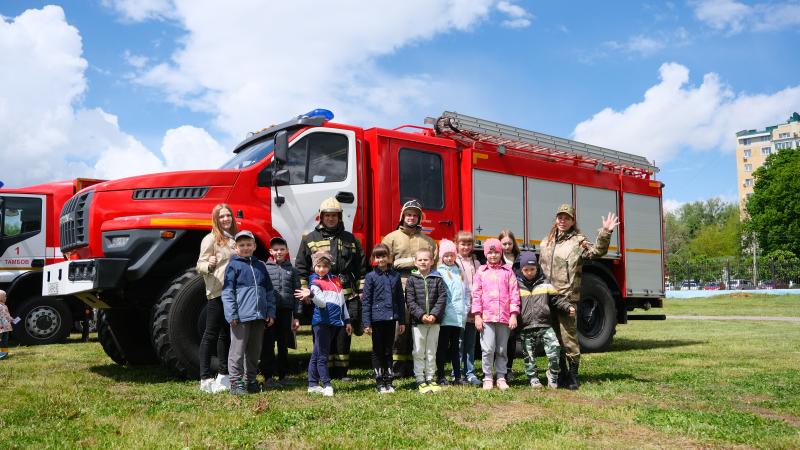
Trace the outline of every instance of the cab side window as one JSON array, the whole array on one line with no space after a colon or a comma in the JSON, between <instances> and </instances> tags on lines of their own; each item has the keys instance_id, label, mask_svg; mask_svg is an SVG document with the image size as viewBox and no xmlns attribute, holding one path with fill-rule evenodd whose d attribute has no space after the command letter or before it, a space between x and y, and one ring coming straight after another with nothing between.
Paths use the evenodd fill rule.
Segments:
<instances>
[{"instance_id":1,"label":"cab side window","mask_svg":"<svg viewBox=\"0 0 800 450\"><path fill-rule=\"evenodd\" d=\"M348 140L345 135L330 133L312 133L300 139L291 146L288 153L288 160L284 168L289 169L290 179L290 184L305 184L344 181L347 175Z\"/></svg>"},{"instance_id":2,"label":"cab side window","mask_svg":"<svg viewBox=\"0 0 800 450\"><path fill-rule=\"evenodd\" d=\"M41 231L41 200L37 198L13 197L4 197L2 203L2 210L0 216L0 235L7 237L16 236L25 233L33 233Z\"/></svg>"},{"instance_id":3,"label":"cab side window","mask_svg":"<svg viewBox=\"0 0 800 450\"><path fill-rule=\"evenodd\" d=\"M399 153L400 199L401 204L413 199L419 200L425 209L442 210L444 206L443 186L444 182L442 158L439 154L407 148L400 148Z\"/></svg>"}]
</instances>

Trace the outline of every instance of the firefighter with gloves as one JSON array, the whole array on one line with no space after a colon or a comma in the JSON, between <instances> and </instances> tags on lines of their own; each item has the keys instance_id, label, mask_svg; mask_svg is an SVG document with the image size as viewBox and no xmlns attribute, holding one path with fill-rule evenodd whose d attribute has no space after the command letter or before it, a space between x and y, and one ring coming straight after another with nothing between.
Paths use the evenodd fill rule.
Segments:
<instances>
[{"instance_id":1,"label":"firefighter with gloves","mask_svg":"<svg viewBox=\"0 0 800 450\"><path fill-rule=\"evenodd\" d=\"M308 277L314 273L312 255L318 251L327 251L332 255L330 274L340 278L348 310L354 331L359 335L363 332L361 328L361 300L359 295L363 288L367 268L364 254L361 244L355 236L344 229L341 204L332 196L322 202L319 209L319 223L312 232L303 237L296 258L296 267L300 274L302 288L308 288ZM329 362L331 377L337 379L346 379L350 361L351 336L342 327L332 336Z\"/></svg>"},{"instance_id":2,"label":"firefighter with gloves","mask_svg":"<svg viewBox=\"0 0 800 450\"><path fill-rule=\"evenodd\" d=\"M408 278L414 266L414 256L419 249L426 248L431 250L435 266L438 257L436 242L422 231L421 225L423 217L422 206L418 200L410 200L405 203L401 209L398 228L385 236L382 242L390 248L393 267L401 276L401 281L404 289ZM405 322L406 326L405 332L396 337L393 352L393 365L394 373L399 376L411 376L413 372L411 329L407 310L406 312Z\"/></svg>"}]
</instances>

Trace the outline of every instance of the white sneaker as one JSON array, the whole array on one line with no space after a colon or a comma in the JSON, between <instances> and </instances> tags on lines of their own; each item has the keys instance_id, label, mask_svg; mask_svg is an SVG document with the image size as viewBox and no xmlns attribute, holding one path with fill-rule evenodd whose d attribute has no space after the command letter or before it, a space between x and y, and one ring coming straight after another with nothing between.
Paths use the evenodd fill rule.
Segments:
<instances>
[{"instance_id":1,"label":"white sneaker","mask_svg":"<svg viewBox=\"0 0 800 450\"><path fill-rule=\"evenodd\" d=\"M542 388L542 385L540 381L537 376L533 376L535 377L531 378L530 383L531 387L535 389L539 389Z\"/></svg>"},{"instance_id":2,"label":"white sneaker","mask_svg":"<svg viewBox=\"0 0 800 450\"><path fill-rule=\"evenodd\" d=\"M317 385L318 386L309 386L307 390L307 393L312 393L323 394L323 392L324 392L322 387Z\"/></svg>"},{"instance_id":3,"label":"white sneaker","mask_svg":"<svg viewBox=\"0 0 800 450\"><path fill-rule=\"evenodd\" d=\"M213 378L208 378L206 379L201 379L200 384L200 390L203 392L209 393L213 393L212 389L214 384L215 379Z\"/></svg>"},{"instance_id":4,"label":"white sneaker","mask_svg":"<svg viewBox=\"0 0 800 450\"><path fill-rule=\"evenodd\" d=\"M547 387L551 389L555 389L558 388L558 374L554 374L548 369L546 373L546 376L548 381L548 385Z\"/></svg>"},{"instance_id":5,"label":"white sneaker","mask_svg":"<svg viewBox=\"0 0 800 450\"><path fill-rule=\"evenodd\" d=\"M323 388L322 387L322 392L323 396L328 397L333 397L334 395L334 391L332 386L327 386Z\"/></svg>"},{"instance_id":6,"label":"white sneaker","mask_svg":"<svg viewBox=\"0 0 800 450\"><path fill-rule=\"evenodd\" d=\"M226 392L230 390L230 380L228 375L217 374L219 375L214 380L212 387L212 393Z\"/></svg>"}]
</instances>

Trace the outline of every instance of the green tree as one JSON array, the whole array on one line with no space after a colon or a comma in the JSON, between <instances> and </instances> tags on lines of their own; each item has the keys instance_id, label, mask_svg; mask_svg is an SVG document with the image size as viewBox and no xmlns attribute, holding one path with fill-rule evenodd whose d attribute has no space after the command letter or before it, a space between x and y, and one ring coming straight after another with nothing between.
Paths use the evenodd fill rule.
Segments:
<instances>
[{"instance_id":1,"label":"green tree","mask_svg":"<svg viewBox=\"0 0 800 450\"><path fill-rule=\"evenodd\" d=\"M755 181L753 194L747 202L747 211L750 217L748 230L755 232L761 251L766 254L778 250L785 250L800 256L800 151L796 148L779 151L769 156L763 165L754 172Z\"/></svg>"},{"instance_id":2,"label":"green tree","mask_svg":"<svg viewBox=\"0 0 800 450\"><path fill-rule=\"evenodd\" d=\"M736 256L740 254L740 236L741 236L739 215L736 207L732 205L724 211L725 216L720 215L718 223L711 223L702 227L697 233L695 237L687 243L687 253L690 258L716 258L730 256Z\"/></svg>"},{"instance_id":3,"label":"green tree","mask_svg":"<svg viewBox=\"0 0 800 450\"><path fill-rule=\"evenodd\" d=\"M741 232L737 205L726 203L717 197L704 201L700 201L684 204L674 212L665 212L664 217L665 241L665 250L667 258L677 257L683 260L704 256L710 258L722 256L734 256L739 254Z\"/></svg>"},{"instance_id":4,"label":"green tree","mask_svg":"<svg viewBox=\"0 0 800 450\"><path fill-rule=\"evenodd\" d=\"M666 212L664 215L664 229L665 237L664 242L665 248L665 252L668 258L673 256L679 254L686 245L689 240L689 235L687 227L676 213L670 212Z\"/></svg>"}]
</instances>

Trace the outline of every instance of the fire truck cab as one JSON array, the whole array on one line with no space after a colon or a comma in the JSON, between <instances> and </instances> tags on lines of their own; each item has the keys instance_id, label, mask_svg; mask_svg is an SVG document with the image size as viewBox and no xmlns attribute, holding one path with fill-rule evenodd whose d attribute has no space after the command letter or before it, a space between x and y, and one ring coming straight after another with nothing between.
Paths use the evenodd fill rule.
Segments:
<instances>
[{"instance_id":1,"label":"fire truck cab","mask_svg":"<svg viewBox=\"0 0 800 450\"><path fill-rule=\"evenodd\" d=\"M266 257L266 245L272 236L282 236L295 256L302 236L316 226L319 203L332 195L342 204L344 227L355 234L367 251L397 227L401 204L413 198L423 203L423 230L435 239L452 238L459 229L473 230L478 244L506 228L513 230L521 247L536 250L553 223L555 210L562 202L576 205L578 226L592 240L601 223L600 216L615 211L621 218L620 230L614 234L608 256L584 266L582 298L579 308L581 343L585 350L602 350L610 346L617 323L626 323L629 310L660 306L664 295L662 240L661 183L654 178L657 171L645 158L450 112L426 121L427 127L405 125L394 129L357 127L333 122L330 111L317 110L252 134L235 148L233 158L220 169L147 175L97 184L78 193L63 207L61 249L70 260L45 267L42 288L43 295L74 295L104 312L98 325L104 350L117 362L135 364L159 361L186 376L197 376L199 369L198 348L204 324L205 298L202 278L194 271L201 239L210 231L210 212L217 203L228 202L240 227L256 234L260 257Z\"/></svg>"},{"instance_id":2,"label":"fire truck cab","mask_svg":"<svg viewBox=\"0 0 800 450\"><path fill-rule=\"evenodd\" d=\"M86 305L73 296L46 297L41 295L42 271L44 265L64 261L59 245L59 219L62 205L78 191L100 181L87 179L55 182L14 189L0 189L0 289L7 291L9 308L14 316L20 317L21 322L14 327L13 336L20 343L26 345L45 344L62 341L72 330L74 321L80 321L86 314Z\"/></svg>"}]
</instances>

